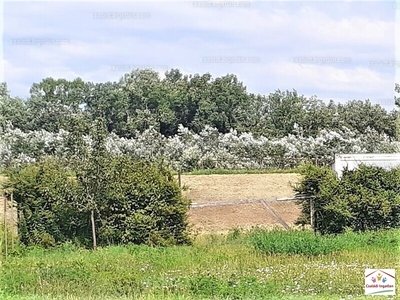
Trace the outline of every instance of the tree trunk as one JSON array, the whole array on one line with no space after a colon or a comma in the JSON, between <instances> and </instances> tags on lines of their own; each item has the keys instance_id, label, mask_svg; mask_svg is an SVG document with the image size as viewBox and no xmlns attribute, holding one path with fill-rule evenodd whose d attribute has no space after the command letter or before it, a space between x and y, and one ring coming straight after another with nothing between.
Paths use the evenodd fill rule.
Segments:
<instances>
[{"instance_id":1,"label":"tree trunk","mask_svg":"<svg viewBox=\"0 0 400 300\"><path fill-rule=\"evenodd\" d=\"M91 213L91 218L90 216L91 221L92 231L93 247L93 250L96 251L97 249L96 233L95 224L94 215L94 211L92 208Z\"/></svg>"}]
</instances>

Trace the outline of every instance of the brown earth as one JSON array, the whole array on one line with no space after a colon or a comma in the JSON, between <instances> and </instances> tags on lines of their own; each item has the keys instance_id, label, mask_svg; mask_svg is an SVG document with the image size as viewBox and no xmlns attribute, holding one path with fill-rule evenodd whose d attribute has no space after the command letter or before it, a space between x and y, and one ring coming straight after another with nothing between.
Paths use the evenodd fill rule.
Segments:
<instances>
[{"instance_id":1,"label":"brown earth","mask_svg":"<svg viewBox=\"0 0 400 300\"><path fill-rule=\"evenodd\" d=\"M242 228L247 229L255 226L260 227L268 227L272 226L283 227L279 221L261 203L252 203L250 204L243 204L224 206L200 207L191 208L189 215L189 220L192 230L197 233L212 232L223 232L233 228ZM291 201L279 202L273 201L268 203L273 209L283 220L287 225L291 227L299 215L300 211L300 207Z\"/></svg>"},{"instance_id":2,"label":"brown earth","mask_svg":"<svg viewBox=\"0 0 400 300\"><path fill-rule=\"evenodd\" d=\"M294 196L294 191L290 185L300 181L300 174L289 173L287 174L245 174L223 175L181 175L182 186L187 186L189 189L182 193L197 204L207 204L230 201L257 199L262 199L266 200L275 213L288 225L292 226L300 214L301 207L293 201L270 201L277 198L290 197ZM241 228L250 228L254 226L282 226L277 218L261 203L250 203L244 204L197 207L192 207L189 213L189 221L193 230L198 233L211 232L223 232L236 227Z\"/></svg>"},{"instance_id":3,"label":"brown earth","mask_svg":"<svg viewBox=\"0 0 400 300\"><path fill-rule=\"evenodd\" d=\"M293 188L289 185L299 181L301 175L293 173L288 173L284 174L244 174L222 175L182 175L181 180L183 186L190 188L182 193L194 202L198 203L222 201L230 201L248 199L264 199L274 197L290 197L294 195Z\"/></svg>"}]
</instances>

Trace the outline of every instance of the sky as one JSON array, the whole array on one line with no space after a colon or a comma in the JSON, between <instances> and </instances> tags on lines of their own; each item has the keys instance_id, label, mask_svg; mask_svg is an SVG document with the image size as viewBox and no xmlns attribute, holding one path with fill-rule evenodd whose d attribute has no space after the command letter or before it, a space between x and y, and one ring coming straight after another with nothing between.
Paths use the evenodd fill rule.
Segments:
<instances>
[{"instance_id":1,"label":"sky","mask_svg":"<svg viewBox=\"0 0 400 300\"><path fill-rule=\"evenodd\" d=\"M369 99L389 110L394 108L394 83L400 83L396 73L400 68L400 55L396 56L396 45L400 36L399 24L400 2L384 1L181 1L80 2L8 1L3 3L2 75L1 80L6 82L12 96L29 97L30 87L48 77L72 80L80 76L84 81L97 82L118 81L123 75L137 68L150 68L159 72L162 79L166 70L177 68L184 74L201 74L210 73L214 78L234 73L250 93L269 95L277 90L294 90L307 97L315 96L327 103L331 99L337 102Z\"/></svg>"}]
</instances>

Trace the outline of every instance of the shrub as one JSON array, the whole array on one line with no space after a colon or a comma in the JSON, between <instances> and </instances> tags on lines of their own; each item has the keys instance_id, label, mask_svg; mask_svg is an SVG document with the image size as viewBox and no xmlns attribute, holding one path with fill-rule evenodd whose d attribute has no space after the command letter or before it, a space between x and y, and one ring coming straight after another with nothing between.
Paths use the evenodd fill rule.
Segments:
<instances>
[{"instance_id":1,"label":"shrub","mask_svg":"<svg viewBox=\"0 0 400 300\"><path fill-rule=\"evenodd\" d=\"M136 161L126 156L110 157L102 164L100 169L90 173L77 171L78 177L71 176L71 172L56 159L48 159L22 167L8 170L9 181L6 186L13 189L14 199L17 203L20 218L18 224L21 241L24 245L38 245L46 247L51 247L68 242L84 245L88 245L92 239L90 219L91 211L94 212L99 245L122 244L129 243L155 245L171 245L189 243L190 239L187 229L187 214L190 204L189 200L182 197L181 191L169 170L162 165L156 165L142 161ZM100 181L101 185L88 192L85 184L88 179L81 176L91 177L92 182ZM88 195L92 201L87 200Z\"/></svg>"},{"instance_id":2,"label":"shrub","mask_svg":"<svg viewBox=\"0 0 400 300\"><path fill-rule=\"evenodd\" d=\"M71 205L72 195L78 188L77 183L70 179L70 171L61 165L59 161L55 159L47 159L42 161L21 167L6 170L9 179L5 187L12 188L14 200L17 202L17 207L19 214L18 226L19 230L20 240L23 244L28 245L54 246L59 243L63 243L76 237L85 237L87 233L86 229L87 218L80 213L73 209Z\"/></svg>"},{"instance_id":3,"label":"shrub","mask_svg":"<svg viewBox=\"0 0 400 300\"><path fill-rule=\"evenodd\" d=\"M346 228L356 231L360 231L375 230L389 228L397 228L400 224L400 168L388 171L381 168L361 165L358 169L352 170L345 170L341 179L342 180L338 180L332 169L307 165L301 169L303 177L299 185L294 188L299 195L303 195L308 199L302 201L302 216L299 218L298 223L310 223L310 198L314 204L315 229L324 234L345 232Z\"/></svg>"},{"instance_id":4,"label":"shrub","mask_svg":"<svg viewBox=\"0 0 400 300\"><path fill-rule=\"evenodd\" d=\"M105 244L114 244L127 243L157 245L168 245L183 244L189 242L187 227L187 214L190 204L189 200L182 197L180 189L171 172L161 164L156 165L143 161L136 161L126 156L120 156L112 159L109 165L109 179L106 183L99 213L101 219L99 230L99 242Z\"/></svg>"}]
</instances>

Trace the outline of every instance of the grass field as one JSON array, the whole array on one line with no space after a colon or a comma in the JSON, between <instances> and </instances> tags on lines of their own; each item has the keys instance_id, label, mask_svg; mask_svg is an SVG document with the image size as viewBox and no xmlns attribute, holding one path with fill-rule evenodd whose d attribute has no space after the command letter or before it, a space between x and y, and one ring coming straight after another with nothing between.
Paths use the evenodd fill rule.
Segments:
<instances>
[{"instance_id":1,"label":"grass field","mask_svg":"<svg viewBox=\"0 0 400 300\"><path fill-rule=\"evenodd\" d=\"M124 246L103 248L95 252L74 248L69 244L55 250L36 249L17 252L6 260L2 260L0 267L0 299L6 299L260 299L337 299L364 298L364 268L400 268L399 259L399 231L374 234L370 233L361 235L352 234L327 238L316 237L310 232L290 232L274 231L269 233L258 230L246 233L236 230L227 235L208 235L198 238L192 246L160 248L152 248L144 246Z\"/></svg>"}]
</instances>

